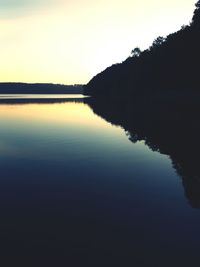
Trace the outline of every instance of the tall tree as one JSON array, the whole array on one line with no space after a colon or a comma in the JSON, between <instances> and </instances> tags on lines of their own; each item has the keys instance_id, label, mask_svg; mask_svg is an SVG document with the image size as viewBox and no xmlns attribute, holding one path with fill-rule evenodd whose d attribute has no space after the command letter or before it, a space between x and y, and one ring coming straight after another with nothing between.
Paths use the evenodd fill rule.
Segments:
<instances>
[{"instance_id":1,"label":"tall tree","mask_svg":"<svg viewBox=\"0 0 200 267\"><path fill-rule=\"evenodd\" d=\"M131 55L134 57L139 57L142 51L141 51L139 47L134 48L131 52Z\"/></svg>"},{"instance_id":2,"label":"tall tree","mask_svg":"<svg viewBox=\"0 0 200 267\"><path fill-rule=\"evenodd\" d=\"M200 27L200 0L196 3L195 7L196 5L196 9L195 9L192 21L192 25L196 27Z\"/></svg>"}]
</instances>

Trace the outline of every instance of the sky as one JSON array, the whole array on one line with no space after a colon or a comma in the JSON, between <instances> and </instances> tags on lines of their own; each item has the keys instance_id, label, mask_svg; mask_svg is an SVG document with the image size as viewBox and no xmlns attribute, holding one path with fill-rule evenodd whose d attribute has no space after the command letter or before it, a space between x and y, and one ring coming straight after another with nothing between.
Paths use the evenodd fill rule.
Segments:
<instances>
[{"instance_id":1,"label":"sky","mask_svg":"<svg viewBox=\"0 0 200 267\"><path fill-rule=\"evenodd\" d=\"M103 70L110 65L121 62L127 58L135 47L139 47L142 49L148 48L156 37L163 36L178 30L183 25L188 24L191 20L196 0L102 0L0 0L0 82L48 82L66 84L85 84L95 75Z\"/></svg>"}]
</instances>

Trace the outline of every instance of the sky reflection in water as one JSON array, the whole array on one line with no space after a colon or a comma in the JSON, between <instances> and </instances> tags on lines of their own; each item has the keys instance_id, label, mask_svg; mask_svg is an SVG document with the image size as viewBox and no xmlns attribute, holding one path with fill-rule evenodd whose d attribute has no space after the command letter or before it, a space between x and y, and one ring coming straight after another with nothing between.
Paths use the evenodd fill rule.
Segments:
<instances>
[{"instance_id":1,"label":"sky reflection in water","mask_svg":"<svg viewBox=\"0 0 200 267\"><path fill-rule=\"evenodd\" d=\"M0 105L0 168L1 172L0 189L0 204L1 220L0 224L1 244L5 258L12 252L12 263L16 260L22 263L32 262L42 262L54 265L65 266L73 262L74 266L135 266L168 266L172 260L176 264L170 266L187 266L192 262L198 261L198 247L200 243L199 227L200 219L199 211L190 208L184 196L181 180L176 174L168 157L152 151L142 141L134 144L129 141L123 129L113 126L93 113L89 106L83 103L65 102L67 103L15 105Z\"/></svg>"}]
</instances>

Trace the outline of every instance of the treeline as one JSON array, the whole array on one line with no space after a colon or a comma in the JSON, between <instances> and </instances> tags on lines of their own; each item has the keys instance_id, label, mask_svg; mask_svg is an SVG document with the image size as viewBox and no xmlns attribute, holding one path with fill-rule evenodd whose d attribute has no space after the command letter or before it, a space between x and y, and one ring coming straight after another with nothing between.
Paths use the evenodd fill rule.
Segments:
<instances>
[{"instance_id":1,"label":"treeline","mask_svg":"<svg viewBox=\"0 0 200 267\"><path fill-rule=\"evenodd\" d=\"M52 84L48 84L38 83L34 84L18 83L0 83L0 94L82 94L83 90L81 85L70 85Z\"/></svg>"},{"instance_id":2,"label":"treeline","mask_svg":"<svg viewBox=\"0 0 200 267\"><path fill-rule=\"evenodd\" d=\"M200 106L200 77L199 73L200 51L200 1L198 1L191 23L175 33L171 34L165 38L159 37L155 40L150 48L142 52L137 48L133 49L132 56L120 64L113 65L92 79L84 88L84 93L93 97L85 99L94 112L108 121L113 124L121 126L124 130L130 141L135 142L142 140L153 150L169 156L176 171L181 177L186 196L191 206L195 208L200 208L200 170L199 166L200 138L200 126L199 122Z\"/></svg>"},{"instance_id":3,"label":"treeline","mask_svg":"<svg viewBox=\"0 0 200 267\"><path fill-rule=\"evenodd\" d=\"M125 94L129 97L138 94L147 94L165 90L165 92L195 90L199 90L200 80L199 70L200 54L200 2L198 0L191 23L187 26L183 26L179 31L169 35L165 38L159 37L155 40L149 49L142 51L138 48L133 49L132 53L132 57L130 57L120 64L115 64L93 78L88 84L84 86L84 93L93 96L104 96L108 97L121 96Z\"/></svg>"}]
</instances>

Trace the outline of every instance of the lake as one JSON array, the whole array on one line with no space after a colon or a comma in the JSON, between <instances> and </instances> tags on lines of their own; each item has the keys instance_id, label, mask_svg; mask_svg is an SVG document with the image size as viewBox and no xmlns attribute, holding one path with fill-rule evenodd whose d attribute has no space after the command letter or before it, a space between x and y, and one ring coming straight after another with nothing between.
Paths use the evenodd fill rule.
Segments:
<instances>
[{"instance_id":1,"label":"lake","mask_svg":"<svg viewBox=\"0 0 200 267\"><path fill-rule=\"evenodd\" d=\"M153 150L145 139L138 139L130 134L125 127L112 123L95 113L88 100L80 96L20 96L10 96L0 95L0 169L1 173L0 186L0 228L1 258L2 266L13 266L17 264L27 266L118 266L123 267L142 266L199 266L200 260L199 252L200 240L200 210L191 206L185 191L185 181L175 167L171 156L163 153L157 149Z\"/></svg>"}]
</instances>

